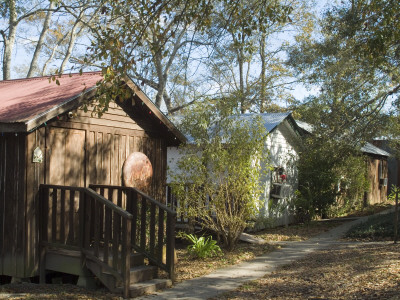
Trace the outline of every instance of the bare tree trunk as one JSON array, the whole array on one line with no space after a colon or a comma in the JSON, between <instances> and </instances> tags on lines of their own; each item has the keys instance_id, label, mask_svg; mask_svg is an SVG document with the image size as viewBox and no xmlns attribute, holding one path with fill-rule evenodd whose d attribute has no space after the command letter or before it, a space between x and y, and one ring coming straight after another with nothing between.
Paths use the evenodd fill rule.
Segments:
<instances>
[{"instance_id":1,"label":"bare tree trunk","mask_svg":"<svg viewBox=\"0 0 400 300\"><path fill-rule=\"evenodd\" d=\"M70 39L67 51L60 67L59 72L61 74L63 73L66 65L70 58L71 57L73 48L74 48L77 36L76 30L79 23L77 20L71 30L70 37ZM81 18L81 15L80 16Z\"/></svg>"},{"instance_id":2,"label":"bare tree trunk","mask_svg":"<svg viewBox=\"0 0 400 300\"><path fill-rule=\"evenodd\" d=\"M265 76L266 72L265 49L265 43L266 35L264 32L261 34L260 45L260 51L261 67L261 71L260 75L261 79L260 94L260 105L259 109L261 113L264 113L266 109L266 105L267 101L266 96L266 80Z\"/></svg>"},{"instance_id":3,"label":"bare tree trunk","mask_svg":"<svg viewBox=\"0 0 400 300\"><path fill-rule=\"evenodd\" d=\"M399 191L396 191L395 204L394 222L394 242L396 245L398 238L398 214L399 196Z\"/></svg>"},{"instance_id":4,"label":"bare tree trunk","mask_svg":"<svg viewBox=\"0 0 400 300\"><path fill-rule=\"evenodd\" d=\"M245 113L246 110L244 101L245 103L244 86L244 77L243 79L244 73L244 69L243 71L244 64L243 57L243 53L242 49L239 49L238 52L238 56L239 74L239 81L240 89L239 93L240 93L239 97L240 99L240 107L241 113Z\"/></svg>"},{"instance_id":5,"label":"bare tree trunk","mask_svg":"<svg viewBox=\"0 0 400 300\"><path fill-rule=\"evenodd\" d=\"M8 36L3 32L4 43L3 66L3 80L6 80L10 79L11 74L11 63L13 50L15 42L16 33L17 25L17 15L16 8L14 0L9 0L9 31Z\"/></svg>"},{"instance_id":6,"label":"bare tree trunk","mask_svg":"<svg viewBox=\"0 0 400 300\"><path fill-rule=\"evenodd\" d=\"M52 52L51 54L44 64L42 69L41 76L45 76L46 74L48 64L50 63L54 56L58 47L61 43L65 36L64 35L63 39L62 39L56 44L52 50Z\"/></svg>"},{"instance_id":7,"label":"bare tree trunk","mask_svg":"<svg viewBox=\"0 0 400 300\"><path fill-rule=\"evenodd\" d=\"M165 81L164 80L164 76L162 58L161 50L156 43L157 43L155 35L153 35L153 40L152 44L158 46L153 46L149 47L155 49L155 51L153 54L153 61L155 68L158 80L157 92L155 100L155 106L160 107L162 103L164 90L166 85Z\"/></svg>"},{"instance_id":8,"label":"bare tree trunk","mask_svg":"<svg viewBox=\"0 0 400 300\"><path fill-rule=\"evenodd\" d=\"M27 78L29 78L35 75L35 74L38 70L38 63L39 56L43 46L45 37L47 34L49 28L55 2L54 1L50 1L49 8L44 21L42 30L34 52L33 56L27 76Z\"/></svg>"},{"instance_id":9,"label":"bare tree trunk","mask_svg":"<svg viewBox=\"0 0 400 300\"><path fill-rule=\"evenodd\" d=\"M70 32L65 33L61 39L57 43L53 49L51 54L44 64L42 70L42 77L46 74L47 67L53 58L58 48L69 35L71 36L70 39L68 49L66 54L60 67L60 73L63 73L66 64L69 60L72 54L72 51L76 41L76 39L81 33L83 29L82 25L78 32L76 32L78 25L81 23L83 14L84 14L85 8L77 15L73 15L76 19L74 24ZM95 11L89 20L85 23L82 23L86 26L89 26L96 17L97 13L100 9L100 7L95 10Z\"/></svg>"}]
</instances>

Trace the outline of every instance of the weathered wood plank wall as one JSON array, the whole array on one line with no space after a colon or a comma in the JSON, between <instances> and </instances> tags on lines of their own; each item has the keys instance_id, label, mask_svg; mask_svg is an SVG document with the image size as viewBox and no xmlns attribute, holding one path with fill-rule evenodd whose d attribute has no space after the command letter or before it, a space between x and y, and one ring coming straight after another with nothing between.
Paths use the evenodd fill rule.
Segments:
<instances>
[{"instance_id":1,"label":"weathered wood plank wall","mask_svg":"<svg viewBox=\"0 0 400 300\"><path fill-rule=\"evenodd\" d=\"M367 194L367 198L368 204L373 204L385 202L387 198L387 186L383 186L380 182L379 165L382 164L382 174L387 174L388 168L387 160L385 159L371 157L367 157L368 173L368 177L370 185L369 190ZM383 176L387 178L387 175Z\"/></svg>"},{"instance_id":2,"label":"weathered wood plank wall","mask_svg":"<svg viewBox=\"0 0 400 300\"><path fill-rule=\"evenodd\" d=\"M1 218L0 227L0 255L1 253L0 267L2 274L11 274L11 276L17 276L21 277L24 273L25 262L23 258L25 243L25 211L24 207L25 179L25 134L4 133L0 137L0 214Z\"/></svg>"},{"instance_id":3,"label":"weathered wood plank wall","mask_svg":"<svg viewBox=\"0 0 400 300\"><path fill-rule=\"evenodd\" d=\"M38 197L39 185L45 182L45 169L46 165L44 160L43 163L35 163L32 161L33 157L33 152L37 146L39 147L45 156L46 151L45 136L46 128L40 128L28 134L26 140L26 185L26 190L25 207L26 211L25 226L26 230L25 239L25 273L23 277L30 277L35 275L34 270L37 266L39 254L37 250L38 235L37 234L38 215L37 213L39 201Z\"/></svg>"}]
</instances>

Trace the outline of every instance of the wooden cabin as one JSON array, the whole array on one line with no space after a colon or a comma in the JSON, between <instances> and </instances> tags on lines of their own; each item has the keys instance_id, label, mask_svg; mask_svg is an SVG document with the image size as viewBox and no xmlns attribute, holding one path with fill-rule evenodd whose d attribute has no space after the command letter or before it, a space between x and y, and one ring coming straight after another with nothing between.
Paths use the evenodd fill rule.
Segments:
<instances>
[{"instance_id":1,"label":"wooden cabin","mask_svg":"<svg viewBox=\"0 0 400 300\"><path fill-rule=\"evenodd\" d=\"M367 176L369 184L369 188L368 192L365 192L363 201L365 206L373 204L385 202L387 200L388 186L388 159L391 154L384 150L370 143L367 143L360 149L365 159L366 165ZM313 126L305 122L300 121L296 121L299 127L303 130L304 134L312 134L313 130Z\"/></svg>"},{"instance_id":2,"label":"wooden cabin","mask_svg":"<svg viewBox=\"0 0 400 300\"><path fill-rule=\"evenodd\" d=\"M366 160L368 176L369 186L369 191L365 193L364 200L364 204L367 205L382 203L387 200L388 188L388 159L390 154L382 149L370 143L368 143L361 148Z\"/></svg>"},{"instance_id":3,"label":"wooden cabin","mask_svg":"<svg viewBox=\"0 0 400 300\"><path fill-rule=\"evenodd\" d=\"M395 152L391 143L390 139L385 138L381 138L379 139L374 139L371 143L390 154L390 155L387 160L388 170L388 174L387 191L388 195L391 193L393 188L397 186L398 188L400 185L400 160L396 157Z\"/></svg>"},{"instance_id":4,"label":"wooden cabin","mask_svg":"<svg viewBox=\"0 0 400 300\"><path fill-rule=\"evenodd\" d=\"M105 228L109 226L118 226L113 218L119 213L135 226L130 229L129 238L133 248L148 248L144 227L140 229L133 218L138 218L137 208L128 203L131 198L137 203L146 198L153 212L157 207L157 222L169 214L160 203L165 202L167 146L176 146L186 139L164 115L129 78L125 78L125 88L131 91L132 97L122 102L111 103L107 112L100 118L82 109L82 101L96 101L96 83L103 79L100 72L66 75L58 78L59 86L47 77L0 81L0 217L0 274L17 278L27 278L39 275L39 266L46 271L47 265L40 265L45 259L45 251L51 243L79 252L87 245L97 242L97 252L93 260L106 267L111 264L112 255L108 253L99 258L99 244L116 240L113 254L116 259L122 242L121 228ZM153 176L145 195L133 188L122 190L123 182L122 169L126 158L133 152L140 152L146 155L151 163ZM158 236L163 237L166 226L154 225L155 213L151 218L152 225L160 230ZM85 214L77 215L83 211L81 205L93 200L95 204L85 209ZM94 212L90 209L103 205L99 210L103 212L93 217ZM151 240L153 249L162 247L156 239ZM92 223L90 229L84 229L86 221L92 218ZM93 194L93 190L88 188L92 184L103 185L94 187L98 193ZM126 210L126 214L119 211L117 205ZM161 256L158 252L157 257L161 264ZM154 205L154 198L160 202ZM144 212L147 204L142 204ZM141 220L146 221L144 213ZM137 239L141 245L135 245ZM126 277L126 271L120 279ZM114 202L113 207L107 202Z\"/></svg>"}]
</instances>

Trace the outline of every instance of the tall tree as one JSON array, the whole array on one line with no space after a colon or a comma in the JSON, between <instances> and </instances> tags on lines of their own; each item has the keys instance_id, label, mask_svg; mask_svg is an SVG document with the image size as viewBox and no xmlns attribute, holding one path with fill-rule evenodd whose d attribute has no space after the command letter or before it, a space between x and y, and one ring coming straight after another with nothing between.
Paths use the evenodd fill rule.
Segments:
<instances>
[{"instance_id":1,"label":"tall tree","mask_svg":"<svg viewBox=\"0 0 400 300\"><path fill-rule=\"evenodd\" d=\"M0 13L3 18L0 24L1 43L3 55L1 60L3 72L3 79L10 79L12 67L15 67L14 57L16 54L16 50L20 52L22 45L28 53L33 53L32 58L27 62L25 61L26 68L20 72L22 76L30 77L42 74L46 74L49 63L52 62L58 65L58 72L62 73L65 69L66 65L70 62L77 39L84 32L88 33L101 7L101 2L96 2L92 0L71 0L63 1L47 0L33 1L13 0L1 1L0 8ZM92 31L89 35L81 39L81 44L87 43L94 34ZM52 43L55 38L56 42Z\"/></svg>"},{"instance_id":2,"label":"tall tree","mask_svg":"<svg viewBox=\"0 0 400 300\"><path fill-rule=\"evenodd\" d=\"M36 46L30 66L27 76L29 78L33 76L38 70L38 61L40 53L44 44L45 38L49 29L51 19L54 7L55 7L55 2L51 1L50 1L47 13L43 23L42 29L38 40Z\"/></svg>"},{"instance_id":3,"label":"tall tree","mask_svg":"<svg viewBox=\"0 0 400 300\"><path fill-rule=\"evenodd\" d=\"M52 3L52 1L28 1L8 0L6 1L2 1L0 5L0 13L4 21L0 26L4 27L0 30L0 34L2 38L3 49L2 66L3 80L10 79L11 73L11 67L13 51L15 46L17 31L19 25L24 21L40 13L59 10Z\"/></svg>"},{"instance_id":4,"label":"tall tree","mask_svg":"<svg viewBox=\"0 0 400 300\"><path fill-rule=\"evenodd\" d=\"M256 37L264 33L264 39L268 39L281 30L284 24L293 24L294 11L301 7L300 2L271 0L253 1L204 0L200 1L182 0L141 2L136 0L128 1L113 1L103 7L102 20L99 25L100 38L93 44L91 61L96 59L104 65L106 82L116 81L115 87L119 84L117 74L129 74L153 91L156 104L160 106L164 104L167 110L171 113L196 100L195 92L192 98L183 100L182 96L195 81L196 87L205 83L202 88L209 97L215 90L215 84L210 85L205 74L205 65L196 63L205 61L213 53L209 60L210 71L216 69L220 64L214 60L219 59L227 65L233 60L238 64L233 68L238 68L240 75L230 77L238 80L238 88L229 94L241 99L242 112L253 106L247 98L258 98L253 95L262 76L265 92L268 83L268 88L278 89L281 84L277 78L273 83L269 83L270 79L288 75L282 68L281 59L278 54L273 55L269 47L262 48L271 55L263 54L264 67L262 75L253 76L257 67L249 66L249 62L255 63L254 59L248 60L248 57L254 58ZM110 91L113 96L105 96L104 104L114 97L118 89ZM225 98L228 87L223 92L218 94L218 98ZM224 75L222 71L213 78L219 81ZM270 67L275 69L271 75L265 76L266 72ZM200 74L195 77L188 74L196 72ZM228 85L234 86L231 80ZM220 81L220 87L224 84Z\"/></svg>"},{"instance_id":5,"label":"tall tree","mask_svg":"<svg viewBox=\"0 0 400 300\"><path fill-rule=\"evenodd\" d=\"M251 111L262 112L279 109L275 103L283 99L287 100L291 97L287 88L293 80L289 69L285 67L284 63L288 42L278 40L285 34L297 32L302 32L306 29L312 27L311 16L308 1L237 1L236 15L227 14L225 10L218 11L214 28L226 28L222 37L215 43L214 54L209 63L210 73L209 80L213 81L218 87L219 97L232 97L238 100L238 110L242 112Z\"/></svg>"},{"instance_id":6,"label":"tall tree","mask_svg":"<svg viewBox=\"0 0 400 300\"><path fill-rule=\"evenodd\" d=\"M379 133L386 119L384 111L393 99L399 95L400 89L399 63L400 51L400 22L398 16L400 5L398 1L355 0L344 2L339 6L329 10L325 14L321 24L321 36L312 43L304 44L291 52L290 64L297 69L298 75L302 75L305 82L321 86L319 95L310 97L303 102L303 115L306 119L332 138L339 139L349 143L358 143L369 139Z\"/></svg>"},{"instance_id":7,"label":"tall tree","mask_svg":"<svg viewBox=\"0 0 400 300\"><path fill-rule=\"evenodd\" d=\"M110 100L114 99L118 93L122 74L130 74L155 91L156 105L166 104L167 110L173 108L166 88L173 62L182 55L182 49L190 43L194 32L201 31L208 25L214 1L208 0L195 1L191 0L182 0L160 1L156 0L144 2L137 0L107 2L102 8L102 15L97 27L99 34L98 38L93 42L91 49L91 56L87 58L88 62L98 61L103 67L105 78L103 84L108 87L100 92L106 92L97 111L101 113L107 106ZM111 82L113 88L109 88Z\"/></svg>"}]
</instances>

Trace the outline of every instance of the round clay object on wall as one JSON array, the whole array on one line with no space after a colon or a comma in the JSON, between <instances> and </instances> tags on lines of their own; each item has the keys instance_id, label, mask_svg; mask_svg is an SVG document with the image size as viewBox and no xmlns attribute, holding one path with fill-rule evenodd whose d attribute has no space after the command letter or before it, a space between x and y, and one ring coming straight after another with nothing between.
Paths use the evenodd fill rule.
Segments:
<instances>
[{"instance_id":1,"label":"round clay object on wall","mask_svg":"<svg viewBox=\"0 0 400 300\"><path fill-rule=\"evenodd\" d=\"M125 186L130 187L134 187L140 190L147 190L151 185L152 178L153 172L152 165L150 161L146 155L140 152L134 152L128 156L123 165L123 182Z\"/></svg>"}]
</instances>

